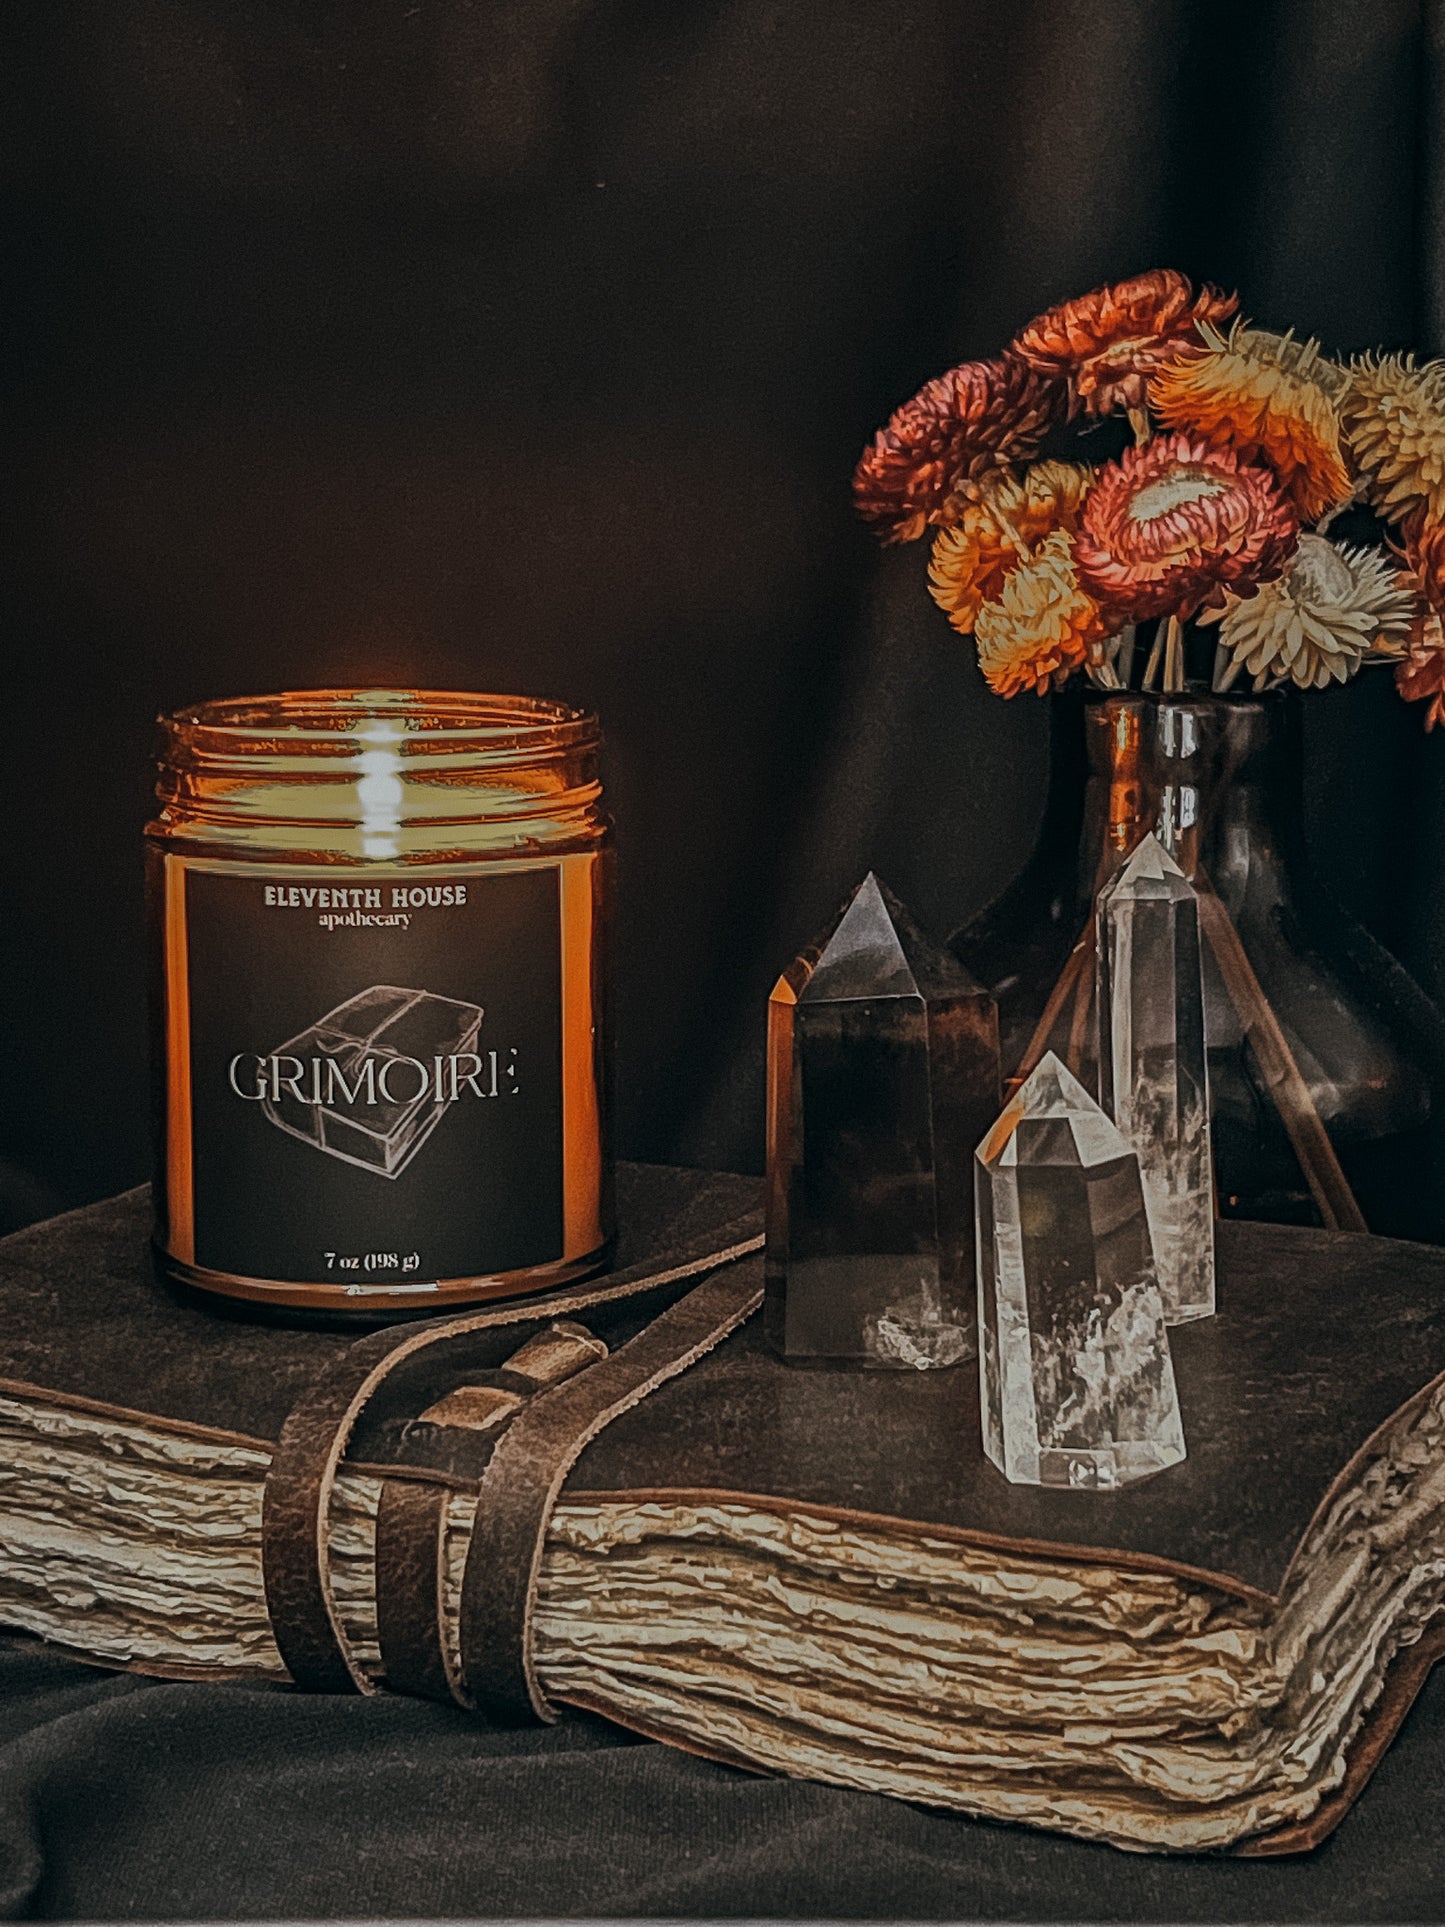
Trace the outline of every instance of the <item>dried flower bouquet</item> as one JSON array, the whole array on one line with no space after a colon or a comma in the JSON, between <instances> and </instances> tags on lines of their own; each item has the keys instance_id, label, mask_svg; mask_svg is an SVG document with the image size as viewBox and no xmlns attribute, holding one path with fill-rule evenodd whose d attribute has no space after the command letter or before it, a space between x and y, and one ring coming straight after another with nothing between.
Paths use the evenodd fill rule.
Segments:
<instances>
[{"instance_id":1,"label":"dried flower bouquet","mask_svg":"<svg viewBox=\"0 0 1445 1927\"><path fill-rule=\"evenodd\" d=\"M1413 355L1361 355L1344 364L1323 355L1317 342L1268 332L1234 319L1239 299L1161 268L1063 303L1027 324L998 358L965 363L935 379L896 411L865 453L853 478L856 507L885 543L912 541L934 528L929 588L955 628L973 636L987 682L1001 696L1054 689L1080 670L1105 690L1133 685L1139 624L1154 624L1141 686L1176 693L1186 686L1185 624L1218 625L1211 687L1223 692L1247 675L1256 691L1288 684L1320 688L1349 680L1367 660L1392 663L1401 695L1427 704L1427 728L1445 718L1445 361L1416 365ZM1039 455L1049 434L1069 422L1091 428L1110 415L1126 416L1135 444L1097 467ZM1338 515L1359 508L1374 514L1376 539L1350 544L1328 534Z\"/></svg>"}]
</instances>

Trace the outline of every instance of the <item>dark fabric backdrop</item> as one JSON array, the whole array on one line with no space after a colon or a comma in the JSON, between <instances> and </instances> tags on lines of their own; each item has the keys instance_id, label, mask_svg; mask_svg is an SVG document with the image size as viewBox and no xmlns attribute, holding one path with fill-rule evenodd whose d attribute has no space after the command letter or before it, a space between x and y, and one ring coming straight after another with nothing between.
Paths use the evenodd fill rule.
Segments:
<instances>
[{"instance_id":1,"label":"dark fabric backdrop","mask_svg":"<svg viewBox=\"0 0 1445 1927\"><path fill-rule=\"evenodd\" d=\"M923 548L882 556L851 518L847 479L859 446L897 400L956 357L991 352L1044 303L1160 262L1234 286L1260 321L1318 331L1332 348L1442 344L1441 15L1412 0L358 0L10 0L0 72L0 186L5 228L5 815L1 1141L11 1217L129 1185L146 1171L140 840L153 712L202 696L339 680L414 680L555 694L600 709L624 863L617 963L621 1150L632 1156L757 1166L763 1002L776 972L870 864L942 935L1007 882L1031 846L1046 763L1047 706L997 702L925 594ZM1445 741L1427 741L1382 678L1310 703L1311 825L1346 899L1430 975Z\"/></svg>"},{"instance_id":2,"label":"dark fabric backdrop","mask_svg":"<svg viewBox=\"0 0 1445 1927\"><path fill-rule=\"evenodd\" d=\"M202 696L339 680L406 680L552 693L601 710L624 861L618 966L620 1145L629 1155L739 1165L758 1161L763 1001L776 971L870 864L942 935L1007 882L1031 847L1048 756L1046 707L996 702L924 593L921 550L881 556L851 519L846 483L859 446L897 400L956 357L993 351L1035 309L1155 263L1242 288L1248 313L1350 350L1378 342L1439 350L1445 330L1441 105L1445 20L1420 0L367 0L8 0L0 65L0 200L5 238L3 659L0 1196L11 1219L129 1185L146 1171L139 850L152 713ZM753 1780L577 1722L547 1735L494 1735L454 1712L112 1680L0 1647L0 1912L76 1917L574 1912L1267 1919L1440 1917L1441 1686L1426 1694L1360 1811L1307 1867L1146 1861L826 1790ZM1440 985L1445 948L1439 884L1445 753L1378 681L1309 703L1310 829L1347 901Z\"/></svg>"}]
</instances>

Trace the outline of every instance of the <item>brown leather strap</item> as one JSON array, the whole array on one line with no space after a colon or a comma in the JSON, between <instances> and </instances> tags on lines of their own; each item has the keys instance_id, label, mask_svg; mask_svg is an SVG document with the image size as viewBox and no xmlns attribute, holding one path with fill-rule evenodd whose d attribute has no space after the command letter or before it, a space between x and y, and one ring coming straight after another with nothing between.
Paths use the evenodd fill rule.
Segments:
<instances>
[{"instance_id":1,"label":"brown leather strap","mask_svg":"<svg viewBox=\"0 0 1445 1927\"><path fill-rule=\"evenodd\" d=\"M277 1647L295 1683L311 1691L374 1692L374 1684L349 1650L331 1586L327 1552L330 1497L338 1468L361 1412L388 1375L417 1352L484 1328L518 1322L518 1317L545 1319L624 1299L642 1291L700 1274L762 1244L753 1237L727 1249L660 1271L637 1270L631 1275L574 1288L519 1305L512 1304L413 1329L399 1338L395 1327L371 1333L331 1361L292 1410L282 1430L267 1477L263 1506L263 1571L268 1610Z\"/></svg>"},{"instance_id":2,"label":"brown leather strap","mask_svg":"<svg viewBox=\"0 0 1445 1927\"><path fill-rule=\"evenodd\" d=\"M387 1684L392 1690L469 1706L452 1659L453 1642L448 1638L445 1606L447 1490L392 1477L383 1484L375 1532L375 1594L379 1645ZM500 1431L543 1387L560 1382L608 1355L605 1341L571 1321L554 1321L512 1353L488 1384L461 1384L425 1410L407 1428L408 1435L455 1430Z\"/></svg>"},{"instance_id":3,"label":"brown leather strap","mask_svg":"<svg viewBox=\"0 0 1445 1927\"><path fill-rule=\"evenodd\" d=\"M606 1359L533 1400L503 1435L483 1477L463 1581L460 1634L462 1680L469 1699L491 1717L513 1721L556 1719L533 1668L531 1632L538 1575L549 1516L565 1478L586 1445L612 1420L719 1343L759 1306L763 1294L762 1260L755 1256L721 1267Z\"/></svg>"},{"instance_id":4,"label":"brown leather strap","mask_svg":"<svg viewBox=\"0 0 1445 1927\"><path fill-rule=\"evenodd\" d=\"M384 1483L376 1523L376 1599L378 1638L388 1686L397 1691L446 1702L466 1703L447 1649L444 1608L446 1488L390 1478Z\"/></svg>"},{"instance_id":5,"label":"brown leather strap","mask_svg":"<svg viewBox=\"0 0 1445 1927\"><path fill-rule=\"evenodd\" d=\"M373 1691L373 1684L349 1651L330 1580L328 1545L330 1499L338 1467L356 1421L370 1396L404 1352L428 1342L419 1330L400 1348L392 1331L371 1334L334 1360L287 1416L269 1469L263 1499L262 1541L263 1573L268 1611L276 1644L295 1683L311 1691Z\"/></svg>"}]
</instances>

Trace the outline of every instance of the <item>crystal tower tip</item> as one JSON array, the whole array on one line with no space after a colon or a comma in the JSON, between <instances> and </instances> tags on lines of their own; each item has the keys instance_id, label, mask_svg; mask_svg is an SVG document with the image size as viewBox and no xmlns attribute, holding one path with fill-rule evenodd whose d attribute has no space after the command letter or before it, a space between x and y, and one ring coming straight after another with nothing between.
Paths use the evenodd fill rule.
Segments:
<instances>
[{"instance_id":1,"label":"crystal tower tip","mask_svg":"<svg viewBox=\"0 0 1445 1927\"><path fill-rule=\"evenodd\" d=\"M1184 872L1154 832L1146 835L1102 893L1102 897L1133 894L1148 899L1193 899L1196 893Z\"/></svg>"}]
</instances>

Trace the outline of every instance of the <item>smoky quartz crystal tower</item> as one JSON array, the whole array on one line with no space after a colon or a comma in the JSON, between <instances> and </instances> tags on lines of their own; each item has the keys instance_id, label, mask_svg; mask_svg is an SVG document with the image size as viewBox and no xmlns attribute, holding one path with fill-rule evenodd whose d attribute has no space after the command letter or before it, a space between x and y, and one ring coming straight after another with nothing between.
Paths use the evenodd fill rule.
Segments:
<instances>
[{"instance_id":1,"label":"smoky quartz crystal tower","mask_svg":"<svg viewBox=\"0 0 1445 1927\"><path fill-rule=\"evenodd\" d=\"M1109 1490L1160 1471L1186 1456L1171 1358L1154 1266L1138 1160L1122 1134L1056 1056L1049 1053L1010 1101L977 1152L980 1386L985 1453L1011 1482Z\"/></svg>"},{"instance_id":2,"label":"smoky quartz crystal tower","mask_svg":"<svg viewBox=\"0 0 1445 1927\"><path fill-rule=\"evenodd\" d=\"M1209 1316L1215 1309L1214 1208L1198 899L1194 888L1155 835L1149 834L1099 898L1097 908L1101 1101L1139 1157L1165 1319L1172 1324Z\"/></svg>"},{"instance_id":3,"label":"smoky quartz crystal tower","mask_svg":"<svg viewBox=\"0 0 1445 1927\"><path fill-rule=\"evenodd\" d=\"M996 1006L950 954L925 936L895 897L870 872L823 937L784 973L771 995L768 1026L768 1198L765 1331L773 1350L792 1363L843 1362L879 1368L924 1369L954 1365L973 1355L975 1343L974 1231L971 1161L976 1146L998 1112L1000 1080Z\"/></svg>"}]
</instances>

